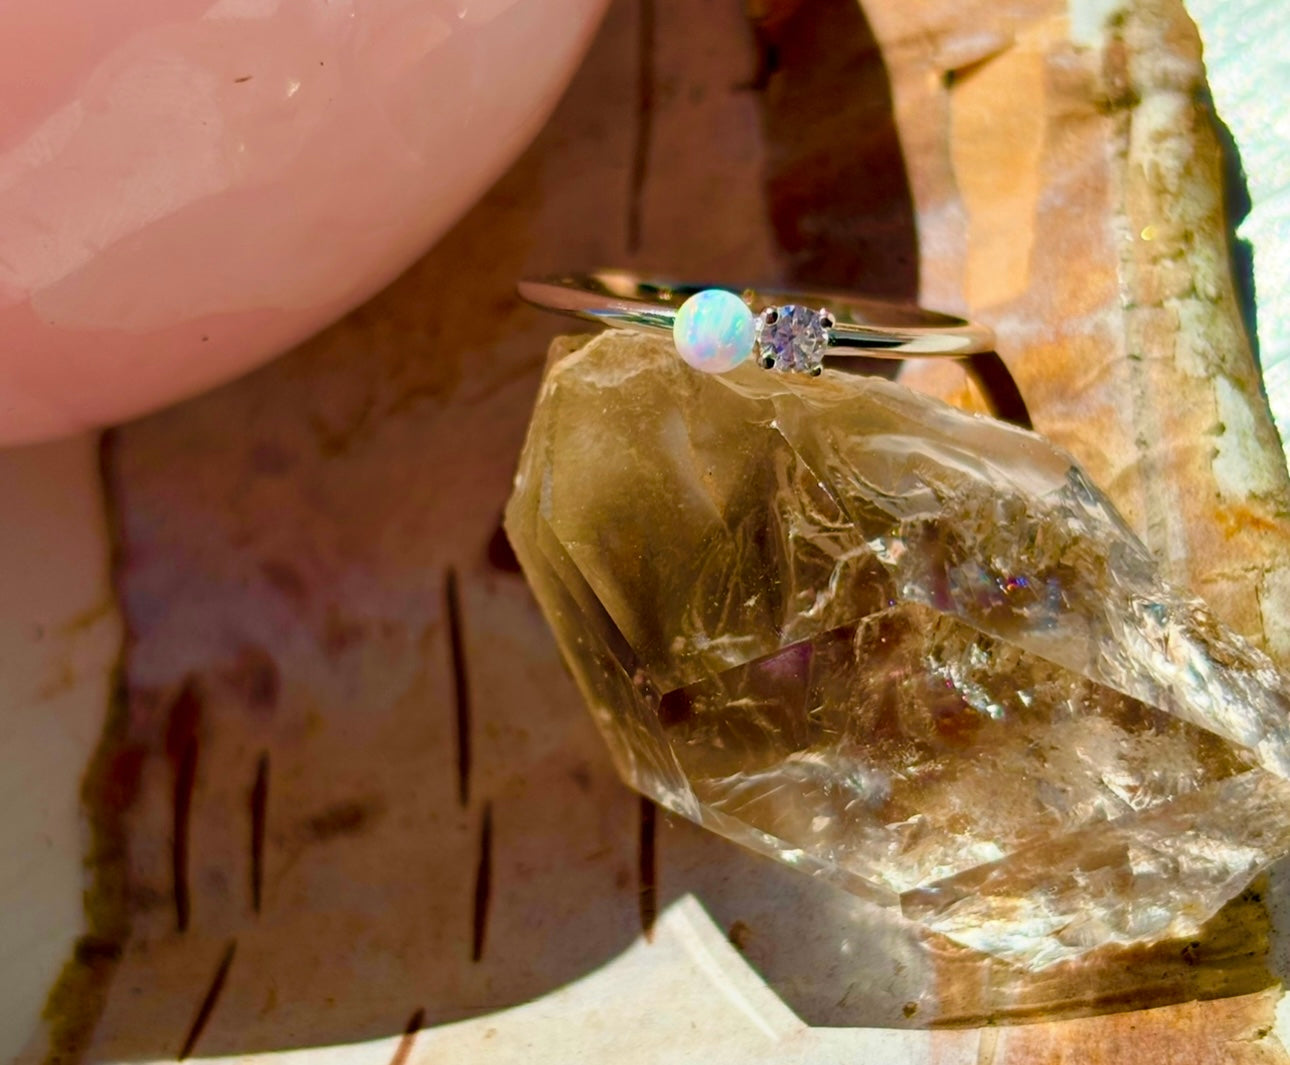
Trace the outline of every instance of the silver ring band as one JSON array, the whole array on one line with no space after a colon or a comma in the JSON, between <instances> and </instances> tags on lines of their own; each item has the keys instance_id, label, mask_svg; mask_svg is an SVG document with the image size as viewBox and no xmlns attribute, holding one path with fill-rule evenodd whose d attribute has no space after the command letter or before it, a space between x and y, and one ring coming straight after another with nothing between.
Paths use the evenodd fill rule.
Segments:
<instances>
[{"instance_id":1,"label":"silver ring band","mask_svg":"<svg viewBox=\"0 0 1290 1065\"><path fill-rule=\"evenodd\" d=\"M693 295L714 288L738 294L754 313L774 312L798 306L819 307L831 316L823 341L825 356L858 356L901 359L913 356L961 357L993 350L995 341L993 330L961 318L911 305L837 293L787 292L748 288L744 289L644 279L629 271L605 271L520 281L517 288L521 298L540 308L596 322L606 326L671 335L680 305Z\"/></svg>"}]
</instances>

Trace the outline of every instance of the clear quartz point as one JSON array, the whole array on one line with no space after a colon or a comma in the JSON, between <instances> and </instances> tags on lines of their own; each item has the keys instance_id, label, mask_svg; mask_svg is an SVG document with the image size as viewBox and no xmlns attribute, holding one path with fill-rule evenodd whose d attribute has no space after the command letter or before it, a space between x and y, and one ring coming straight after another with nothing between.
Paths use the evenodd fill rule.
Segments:
<instances>
[{"instance_id":1,"label":"clear quartz point","mask_svg":"<svg viewBox=\"0 0 1290 1065\"><path fill-rule=\"evenodd\" d=\"M881 903L969 946L1035 970L1106 945L1190 934L1290 844L1290 708L1285 681L1263 654L1221 626L1202 604L1167 588L1141 543L1067 455L1034 434L960 412L883 380L841 375L812 379L743 367L723 377L692 372L662 341L616 331L553 358L540 392L505 521L512 545L626 781L669 808L743 844Z\"/></svg>"}]
</instances>

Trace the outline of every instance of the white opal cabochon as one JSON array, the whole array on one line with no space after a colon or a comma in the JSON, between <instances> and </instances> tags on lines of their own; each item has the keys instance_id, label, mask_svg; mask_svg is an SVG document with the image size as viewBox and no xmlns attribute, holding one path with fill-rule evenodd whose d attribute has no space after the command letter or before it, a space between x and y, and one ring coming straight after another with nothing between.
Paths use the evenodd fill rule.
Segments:
<instances>
[{"instance_id":1,"label":"white opal cabochon","mask_svg":"<svg viewBox=\"0 0 1290 1065\"><path fill-rule=\"evenodd\" d=\"M732 369L746 359L751 352L755 337L755 321L752 312L738 295L722 289L706 289L687 299L678 310L673 327L675 345L683 360L696 369L709 373L723 373Z\"/></svg>"}]
</instances>

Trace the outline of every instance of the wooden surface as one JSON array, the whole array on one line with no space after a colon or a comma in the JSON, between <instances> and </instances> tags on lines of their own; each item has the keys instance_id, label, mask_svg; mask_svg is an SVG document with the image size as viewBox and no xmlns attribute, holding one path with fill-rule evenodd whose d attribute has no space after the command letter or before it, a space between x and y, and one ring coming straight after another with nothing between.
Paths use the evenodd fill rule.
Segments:
<instances>
[{"instance_id":1,"label":"wooden surface","mask_svg":"<svg viewBox=\"0 0 1290 1065\"><path fill-rule=\"evenodd\" d=\"M909 380L971 403L1003 405L1072 450L1125 511L1174 579L1205 593L1225 616L1284 660L1286 477L1259 401L1228 278L1213 136L1199 101L1194 39L1178 5L1145 0L1103 37L1052 0L1008 4L764 3L750 20L735 0L621 0L551 125L481 204L391 290L276 365L223 390L110 434L104 459L116 556L115 586L127 633L122 686L85 783L93 841L88 934L50 999L49 1024L23 1060L114 1061L329 1051L343 1061L533 1060L532 1043L554 1060L789 1060L1193 1062L1283 1062L1266 962L1267 911L1253 896L1230 914L1223 933L1152 956L1173 1006L1073 1020L1065 1002L927 942L899 920L646 808L619 784L496 528L548 340L562 327L514 304L512 282L523 273L606 262L728 280L767 278L862 288L969 308L993 321L1024 412L986 364L980 384L941 369ZM987 1030L911 1031L935 1020L989 1016L1019 1005L1060 1020Z\"/></svg>"}]
</instances>

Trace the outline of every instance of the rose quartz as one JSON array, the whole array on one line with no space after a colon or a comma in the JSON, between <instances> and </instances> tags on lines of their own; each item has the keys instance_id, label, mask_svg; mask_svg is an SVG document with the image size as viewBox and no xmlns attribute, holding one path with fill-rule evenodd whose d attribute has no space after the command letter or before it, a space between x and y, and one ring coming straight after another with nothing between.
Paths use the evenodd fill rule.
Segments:
<instances>
[{"instance_id":1,"label":"rose quartz","mask_svg":"<svg viewBox=\"0 0 1290 1065\"><path fill-rule=\"evenodd\" d=\"M232 377L308 335L388 282L460 215L518 153L546 117L586 46L607 0L116 0L12 0L0 5L0 443L33 440L122 419Z\"/></svg>"}]
</instances>

